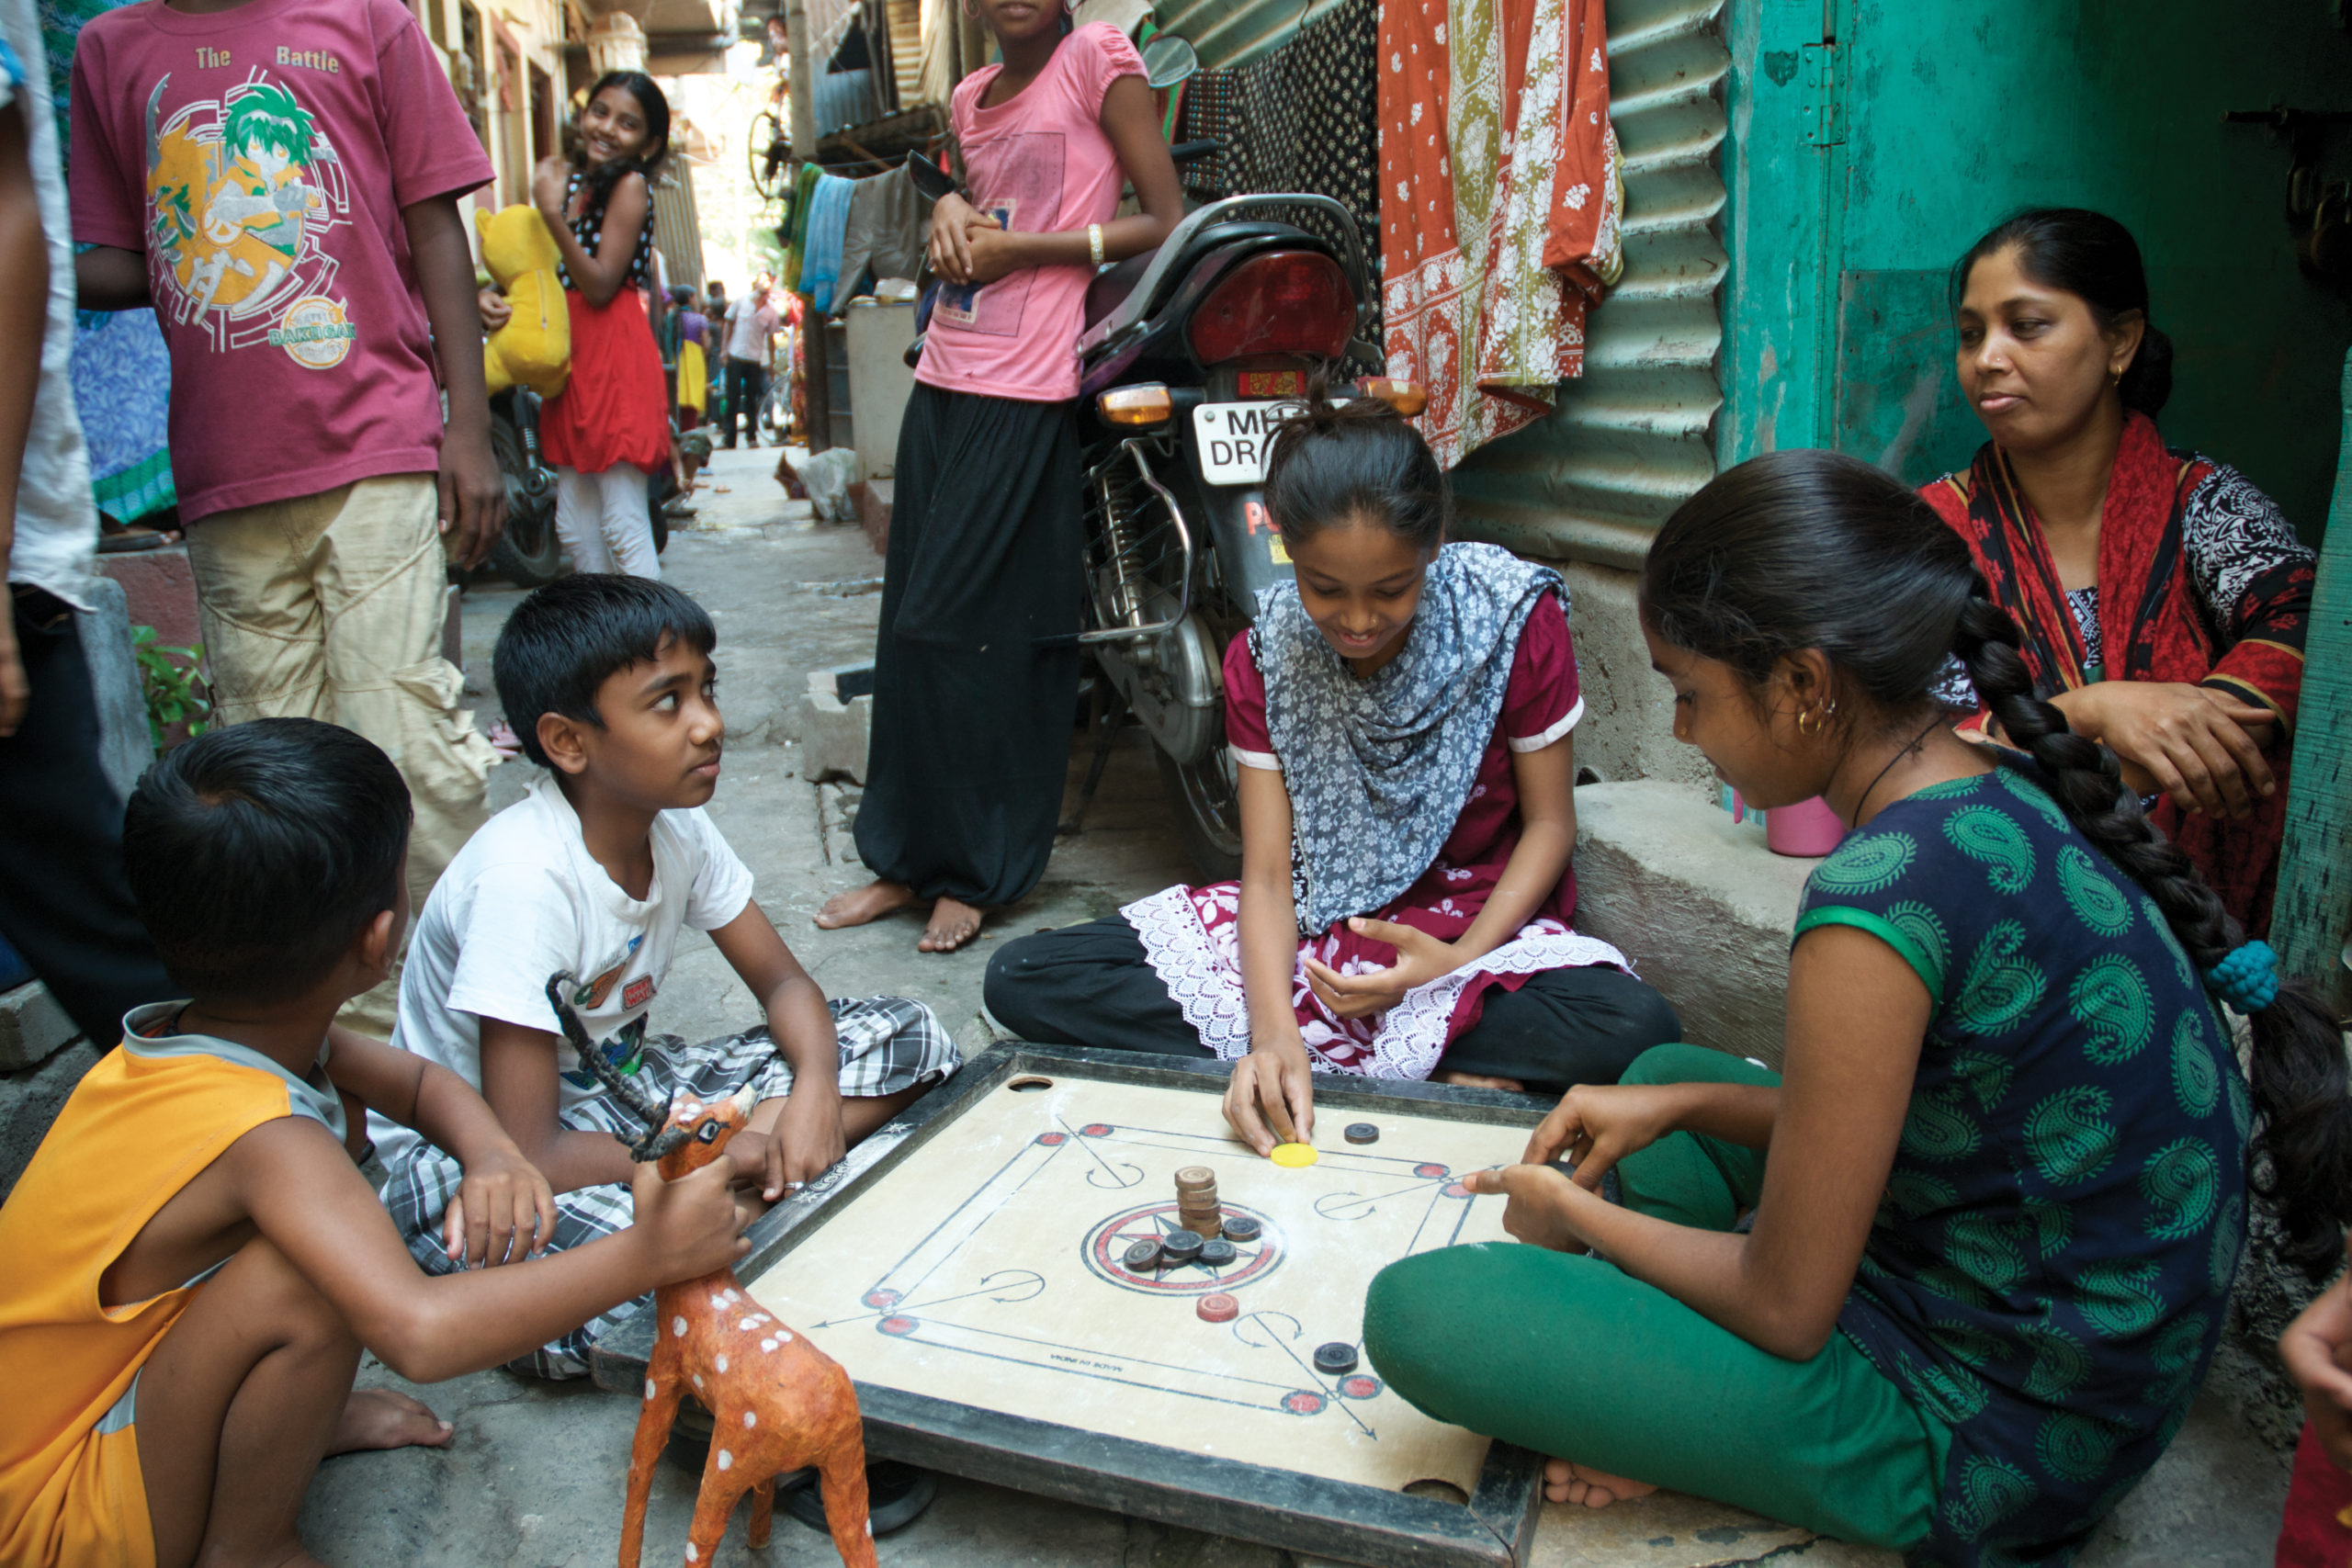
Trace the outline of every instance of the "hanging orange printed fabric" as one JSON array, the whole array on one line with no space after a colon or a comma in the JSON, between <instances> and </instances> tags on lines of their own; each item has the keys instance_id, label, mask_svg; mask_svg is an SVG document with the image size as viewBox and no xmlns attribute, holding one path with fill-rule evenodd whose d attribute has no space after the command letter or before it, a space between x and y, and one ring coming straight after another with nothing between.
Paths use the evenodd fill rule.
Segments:
<instances>
[{"instance_id":1,"label":"hanging orange printed fabric","mask_svg":"<svg viewBox=\"0 0 2352 1568\"><path fill-rule=\"evenodd\" d=\"M1479 446L1526 424L1548 410L1557 380L1581 374L1584 308L1619 268L1617 158L1609 118L1603 0L1454 0L1445 7L1383 6L1378 66L1385 349L1392 375L1423 381L1431 395L1420 429L1448 467Z\"/></svg>"}]
</instances>

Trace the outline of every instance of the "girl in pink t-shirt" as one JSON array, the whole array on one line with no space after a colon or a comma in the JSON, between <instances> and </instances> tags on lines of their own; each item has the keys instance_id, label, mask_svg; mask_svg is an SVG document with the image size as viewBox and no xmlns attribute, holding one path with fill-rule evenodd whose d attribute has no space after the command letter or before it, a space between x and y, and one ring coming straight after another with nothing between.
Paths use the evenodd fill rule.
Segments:
<instances>
[{"instance_id":1,"label":"girl in pink t-shirt","mask_svg":"<svg viewBox=\"0 0 2352 1568\"><path fill-rule=\"evenodd\" d=\"M1069 28L1061 0L978 0L1003 60L964 79L951 107L965 188L938 201L930 222L929 263L940 284L899 438L879 633L867 782L854 828L858 851L876 880L829 902L816 919L826 929L860 924L913 904L930 909L921 951L953 952L977 936L984 911L1022 897L1040 878L1053 842L1075 709L1082 581L1077 342L1087 288L1101 265L1156 248L1182 212L1182 200L1138 55L1125 36L1106 24ZM1143 212L1114 219L1124 183L1132 183Z\"/></svg>"},{"instance_id":2,"label":"girl in pink t-shirt","mask_svg":"<svg viewBox=\"0 0 2352 1568\"><path fill-rule=\"evenodd\" d=\"M998 1021L1025 1039L1226 1059L1235 1065L1226 1114L1260 1153L1312 1131L1311 1070L1562 1092L1577 1083L1612 1082L1642 1050L1680 1037L1673 1012L1610 945L1573 932L1574 728L1583 711L1559 576L1489 545L1445 544L1445 479L1419 434L1384 408L1317 411L1286 425L1272 449L1265 496L1297 576L1261 593L1257 621L1232 642L1224 662L1227 732L1238 773L1244 854L1238 882L1168 888L1103 920L1009 942L989 965L984 997Z\"/></svg>"}]
</instances>

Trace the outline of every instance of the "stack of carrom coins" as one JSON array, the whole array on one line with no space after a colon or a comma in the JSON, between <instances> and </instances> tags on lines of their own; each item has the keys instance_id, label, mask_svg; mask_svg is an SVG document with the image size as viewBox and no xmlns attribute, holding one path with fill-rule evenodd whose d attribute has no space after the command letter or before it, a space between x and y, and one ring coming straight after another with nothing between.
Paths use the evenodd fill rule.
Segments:
<instances>
[{"instance_id":1,"label":"stack of carrom coins","mask_svg":"<svg viewBox=\"0 0 2352 1568\"><path fill-rule=\"evenodd\" d=\"M1175 1175L1181 1227L1200 1235L1205 1241L1220 1238L1222 1232L1221 1213L1215 1175L1209 1168L1197 1166L1180 1168Z\"/></svg>"}]
</instances>

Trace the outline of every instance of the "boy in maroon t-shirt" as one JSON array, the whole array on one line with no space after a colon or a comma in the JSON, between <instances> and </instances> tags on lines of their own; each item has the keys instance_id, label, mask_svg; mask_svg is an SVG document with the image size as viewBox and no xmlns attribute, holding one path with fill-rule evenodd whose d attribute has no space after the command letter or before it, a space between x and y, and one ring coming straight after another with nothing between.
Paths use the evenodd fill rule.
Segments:
<instances>
[{"instance_id":1,"label":"boy in maroon t-shirt","mask_svg":"<svg viewBox=\"0 0 2352 1568\"><path fill-rule=\"evenodd\" d=\"M486 555L504 521L503 488L492 450L470 248L457 200L493 174L432 49L400 0L152 0L98 15L81 32L73 71L71 196L84 308L155 307L172 357L170 448L198 593L216 711L226 723L275 715L326 718L364 734L398 761L416 805L409 874L416 907L483 815L483 776L493 754L456 706L463 677L439 655L447 558L470 566ZM397 981L356 1009L356 1022L390 1033Z\"/></svg>"}]
</instances>

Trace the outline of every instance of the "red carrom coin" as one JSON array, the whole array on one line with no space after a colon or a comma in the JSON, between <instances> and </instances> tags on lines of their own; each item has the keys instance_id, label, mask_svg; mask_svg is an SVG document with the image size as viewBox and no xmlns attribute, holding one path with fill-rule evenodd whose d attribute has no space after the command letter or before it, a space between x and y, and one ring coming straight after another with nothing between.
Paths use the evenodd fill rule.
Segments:
<instances>
[{"instance_id":1,"label":"red carrom coin","mask_svg":"<svg viewBox=\"0 0 2352 1568\"><path fill-rule=\"evenodd\" d=\"M1238 1315L1238 1302L1232 1295L1219 1292L1204 1295L1199 1298L1196 1304L1196 1314L1204 1321L1218 1323L1232 1321Z\"/></svg>"}]
</instances>

